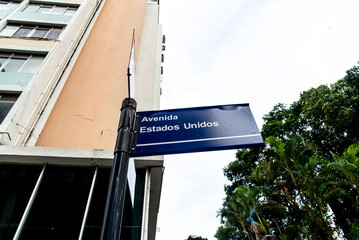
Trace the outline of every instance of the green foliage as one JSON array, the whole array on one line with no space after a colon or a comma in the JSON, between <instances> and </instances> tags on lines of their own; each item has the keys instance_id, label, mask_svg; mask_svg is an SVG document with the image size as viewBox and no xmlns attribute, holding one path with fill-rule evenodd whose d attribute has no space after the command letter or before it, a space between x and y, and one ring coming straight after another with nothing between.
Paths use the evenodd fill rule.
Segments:
<instances>
[{"instance_id":1,"label":"green foliage","mask_svg":"<svg viewBox=\"0 0 359 240\"><path fill-rule=\"evenodd\" d=\"M300 135L309 142L313 142L324 156L330 157L332 153L341 154L349 145L359 142L359 103L359 67L356 66L347 71L347 75L342 79L328 87L324 85L305 91L301 94L300 99L287 108L284 104L277 104L272 111L264 116L265 123L262 129L262 133L264 137L274 136L283 140L291 136Z\"/></svg>"},{"instance_id":2,"label":"green foliage","mask_svg":"<svg viewBox=\"0 0 359 240\"><path fill-rule=\"evenodd\" d=\"M188 240L206 240L206 238L203 238L199 236L190 235L187 239Z\"/></svg>"},{"instance_id":3,"label":"green foliage","mask_svg":"<svg viewBox=\"0 0 359 240\"><path fill-rule=\"evenodd\" d=\"M287 236L284 234L283 234L279 236L279 239L282 240L289 240Z\"/></svg>"},{"instance_id":4,"label":"green foliage","mask_svg":"<svg viewBox=\"0 0 359 240\"><path fill-rule=\"evenodd\" d=\"M259 236L274 235L279 239L333 239L339 235L348 239L358 239L359 185L359 67L352 67L344 78L328 87L323 85L309 90L302 93L299 100L288 107L282 104L275 105L271 112L264 116L265 122L262 129L262 135L266 140L266 147L262 148L238 150L235 161L231 162L224 170L225 175L232 183L225 187L227 196L219 213L223 222L215 236L218 240L247 239L259 239Z\"/></svg>"},{"instance_id":5,"label":"green foliage","mask_svg":"<svg viewBox=\"0 0 359 240\"><path fill-rule=\"evenodd\" d=\"M359 219L353 219L353 222L349 222L350 228L351 226L350 230L350 234L353 239L359 239Z\"/></svg>"},{"instance_id":6,"label":"green foliage","mask_svg":"<svg viewBox=\"0 0 359 240\"><path fill-rule=\"evenodd\" d=\"M225 225L220 226L217 231L214 237L215 237L219 240L234 240L241 239L239 234L237 228L229 224L225 224Z\"/></svg>"}]
</instances>

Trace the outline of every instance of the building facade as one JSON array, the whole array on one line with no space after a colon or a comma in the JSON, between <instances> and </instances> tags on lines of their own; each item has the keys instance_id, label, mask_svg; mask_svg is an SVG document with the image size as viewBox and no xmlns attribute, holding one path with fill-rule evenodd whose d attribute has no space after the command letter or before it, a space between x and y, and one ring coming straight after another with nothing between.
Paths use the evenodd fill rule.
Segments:
<instances>
[{"instance_id":1,"label":"building facade","mask_svg":"<svg viewBox=\"0 0 359 240\"><path fill-rule=\"evenodd\" d=\"M135 73L135 96L138 111L159 109L162 51L164 40L159 22L159 0L8 0L0 0L0 205L0 240L17 239L62 239L99 239L101 230L109 180L110 176L122 100L128 96L127 69L131 61L131 71ZM121 232L122 239L155 240L157 217L160 199L163 171L163 157L157 156L134 159L130 166L123 224Z\"/></svg>"}]
</instances>

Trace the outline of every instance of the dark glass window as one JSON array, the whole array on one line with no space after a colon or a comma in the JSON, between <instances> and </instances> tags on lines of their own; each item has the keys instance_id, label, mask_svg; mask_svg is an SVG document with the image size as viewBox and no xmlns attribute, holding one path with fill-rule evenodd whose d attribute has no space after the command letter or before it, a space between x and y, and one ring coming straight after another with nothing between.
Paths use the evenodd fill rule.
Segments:
<instances>
[{"instance_id":1,"label":"dark glass window","mask_svg":"<svg viewBox=\"0 0 359 240\"><path fill-rule=\"evenodd\" d=\"M135 226L133 225L134 207L132 206L131 197L128 185L127 186L126 191L126 195L124 204L124 208L122 224L121 233L121 239L125 239L134 240L133 236L132 236L135 231L139 228L140 230L141 223L140 226ZM139 240L141 238L139 238L135 240Z\"/></svg>"},{"instance_id":2,"label":"dark glass window","mask_svg":"<svg viewBox=\"0 0 359 240\"><path fill-rule=\"evenodd\" d=\"M30 26L22 26L19 30L15 32L13 36L16 37L27 37L31 31L32 31L34 27Z\"/></svg>"},{"instance_id":3,"label":"dark glass window","mask_svg":"<svg viewBox=\"0 0 359 240\"><path fill-rule=\"evenodd\" d=\"M20 94L15 93L0 93L0 124L1 124L16 101Z\"/></svg>"},{"instance_id":4,"label":"dark glass window","mask_svg":"<svg viewBox=\"0 0 359 240\"><path fill-rule=\"evenodd\" d=\"M1 191L0 196L0 240L8 240L13 239L13 237L26 207L37 180L41 172L42 166L9 165L8 164L4 165L0 165L0 187Z\"/></svg>"},{"instance_id":5,"label":"dark glass window","mask_svg":"<svg viewBox=\"0 0 359 240\"><path fill-rule=\"evenodd\" d=\"M54 28L52 28L48 33L45 38L48 39L58 39L58 38L62 31L62 29Z\"/></svg>"},{"instance_id":6,"label":"dark glass window","mask_svg":"<svg viewBox=\"0 0 359 240\"><path fill-rule=\"evenodd\" d=\"M144 199L145 180L146 176L146 169L136 169L136 181L135 194L134 205L135 203L134 213L132 221L133 228L131 233L132 235L132 240L137 240L141 239L141 234L142 218Z\"/></svg>"},{"instance_id":7,"label":"dark glass window","mask_svg":"<svg viewBox=\"0 0 359 240\"><path fill-rule=\"evenodd\" d=\"M84 231L83 239L88 240L98 240L100 239L107 194L111 171L109 168L99 168L96 180L95 186L91 203ZM132 240L139 240L141 236L142 213L143 197L146 170L141 170L136 174L135 203L135 209L133 209L129 189L127 186L125 203L122 224L121 239Z\"/></svg>"},{"instance_id":8,"label":"dark glass window","mask_svg":"<svg viewBox=\"0 0 359 240\"><path fill-rule=\"evenodd\" d=\"M91 184L94 172L94 168L82 167L70 167L48 166L45 171L42 182L20 237L20 239L27 240L77 240L79 235Z\"/></svg>"},{"instance_id":9,"label":"dark glass window","mask_svg":"<svg viewBox=\"0 0 359 240\"><path fill-rule=\"evenodd\" d=\"M3 36L9 37L30 38L51 39L57 40L63 29L64 28L58 27L36 26L25 25L17 24L8 24L1 30L0 35Z\"/></svg>"},{"instance_id":10,"label":"dark glass window","mask_svg":"<svg viewBox=\"0 0 359 240\"><path fill-rule=\"evenodd\" d=\"M47 166L44 173L41 183L19 238L21 240L77 240L79 236L92 181L95 169L94 167L81 167ZM43 166L5 165L0 165L0 240L9 240L13 238L17 228ZM104 212L111 169L109 168L99 168L83 236L83 240L100 240ZM141 232L143 196L146 171L144 170L137 171L136 185L135 207L133 210L129 191L127 188L121 235L121 239L132 240L140 240Z\"/></svg>"},{"instance_id":11,"label":"dark glass window","mask_svg":"<svg viewBox=\"0 0 359 240\"><path fill-rule=\"evenodd\" d=\"M50 29L48 28L47 28L40 27L36 28L34 33L30 36L33 38L44 38L46 34L47 34Z\"/></svg>"},{"instance_id":12,"label":"dark glass window","mask_svg":"<svg viewBox=\"0 0 359 240\"><path fill-rule=\"evenodd\" d=\"M99 168L98 171L92 198L90 207L86 223L84 232L83 239L90 240L99 240L100 238L103 219L105 206L106 202L108 187L110 177L111 169L109 168Z\"/></svg>"}]
</instances>

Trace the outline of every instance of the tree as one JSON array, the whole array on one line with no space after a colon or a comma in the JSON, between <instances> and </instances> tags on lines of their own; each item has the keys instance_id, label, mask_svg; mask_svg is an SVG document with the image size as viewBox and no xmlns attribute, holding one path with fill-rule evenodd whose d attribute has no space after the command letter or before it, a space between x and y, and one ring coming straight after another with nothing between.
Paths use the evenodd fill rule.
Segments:
<instances>
[{"instance_id":1,"label":"tree","mask_svg":"<svg viewBox=\"0 0 359 240\"><path fill-rule=\"evenodd\" d=\"M199 236L191 235L186 239L189 240L207 240L207 238L203 238Z\"/></svg>"},{"instance_id":2,"label":"tree","mask_svg":"<svg viewBox=\"0 0 359 240\"><path fill-rule=\"evenodd\" d=\"M277 104L270 113L264 116L265 123L262 129L262 133L265 137L274 136L284 140L290 136L300 135L309 142L313 142L321 153L330 158L332 153L340 155L349 145L359 142L359 107L359 67L355 66L346 72L347 74L344 78L333 84L329 87L324 85L305 91L300 95L300 99L287 108L284 104Z\"/></svg>"},{"instance_id":3,"label":"tree","mask_svg":"<svg viewBox=\"0 0 359 240\"><path fill-rule=\"evenodd\" d=\"M319 189L323 200L329 203L330 206L336 217L335 221L341 228L347 238L351 238L351 222L355 222L358 217L359 213L359 159L358 155L359 151L359 146L355 144L349 147L341 156L334 154L333 157L333 161L325 165L325 167L322 171L324 181L321 184L320 189Z\"/></svg>"},{"instance_id":4,"label":"tree","mask_svg":"<svg viewBox=\"0 0 359 240\"><path fill-rule=\"evenodd\" d=\"M240 233L239 233L237 228L226 222L224 222L224 225L220 226L217 231L215 235L215 237L219 240L234 240L241 239L240 237Z\"/></svg>"},{"instance_id":5,"label":"tree","mask_svg":"<svg viewBox=\"0 0 359 240\"><path fill-rule=\"evenodd\" d=\"M329 86L322 85L302 93L299 99L288 107L283 104L276 105L271 112L264 116L265 123L262 128L262 135L266 140L266 148L242 149L237 152L235 161L231 162L224 170L225 176L231 181L230 185L225 186L227 196L220 213L223 225L219 228L215 237L220 240L228 239L255 239L255 235L250 230L251 223L247 221L248 215L255 212L253 219L260 227L258 232L263 236L268 234L275 235L280 239L332 239L336 236L342 234L348 239L355 239L358 235L359 194L358 183L358 149L359 135L359 67L356 66L349 70L344 78Z\"/></svg>"}]
</instances>

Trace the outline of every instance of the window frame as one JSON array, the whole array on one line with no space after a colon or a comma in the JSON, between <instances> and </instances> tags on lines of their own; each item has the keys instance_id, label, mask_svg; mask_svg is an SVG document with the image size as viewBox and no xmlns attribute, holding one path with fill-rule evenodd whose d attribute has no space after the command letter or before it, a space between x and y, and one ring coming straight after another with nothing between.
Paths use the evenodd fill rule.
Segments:
<instances>
[{"instance_id":1,"label":"window frame","mask_svg":"<svg viewBox=\"0 0 359 240\"><path fill-rule=\"evenodd\" d=\"M0 126L2 123L6 118L14 105L19 98L21 94L22 93L12 92L14 93L2 92L0 90L0 109L2 110L3 106L4 108L3 104L12 104L4 116L3 115L2 117L3 113L1 110L0 119Z\"/></svg>"},{"instance_id":2,"label":"window frame","mask_svg":"<svg viewBox=\"0 0 359 240\"><path fill-rule=\"evenodd\" d=\"M57 40L64 29L64 26L60 27L61 26L48 26L40 25L22 24L8 23L0 32L0 36L6 37L10 37L36 39L38 39ZM34 36L34 35L38 29L47 29L47 30L46 34L42 37L38 36ZM18 35L20 31L24 30L27 29L32 29L25 34L19 35ZM61 33L54 35L57 37L55 38L51 37L51 38L48 37L54 32L59 32Z\"/></svg>"},{"instance_id":3,"label":"window frame","mask_svg":"<svg viewBox=\"0 0 359 240\"><path fill-rule=\"evenodd\" d=\"M28 73L32 74L36 73L37 70L40 66L42 62L39 64L35 71L35 72L26 72L22 71L27 65L31 60L32 57L39 57L39 56L43 57L44 60L46 56L47 55L37 54L30 54L12 53L6 53L0 52L0 57L4 57L3 58L7 57L7 59L1 64L0 69L0 73L3 72L7 72L6 69L7 65L10 63L12 59L25 59L25 61L19 67L17 71L10 71L10 73Z\"/></svg>"},{"instance_id":4,"label":"window frame","mask_svg":"<svg viewBox=\"0 0 359 240\"><path fill-rule=\"evenodd\" d=\"M15 9L20 3L21 2L15 1L2 1L4 0L0 1L0 11L11 11ZM2 6L4 7L1 7Z\"/></svg>"},{"instance_id":5,"label":"window frame","mask_svg":"<svg viewBox=\"0 0 359 240\"><path fill-rule=\"evenodd\" d=\"M21 11L24 12L39 14L47 14L61 16L73 16L76 12L78 9L79 8L75 6L63 5L53 4L55 5L48 4L34 3L30 3ZM42 8L47 8L50 10L47 12L40 12L38 11ZM60 13L56 13L57 9L58 8L63 8L63 11ZM72 14L66 14L68 10L69 10L75 13ZM32 10L26 10L30 7L29 6L35 9Z\"/></svg>"},{"instance_id":6,"label":"window frame","mask_svg":"<svg viewBox=\"0 0 359 240\"><path fill-rule=\"evenodd\" d=\"M111 150L93 152L93 150L86 149L76 150L65 150L66 154L60 158L54 158L54 153L59 154L57 150L51 150L40 148L39 150L31 149L28 154L19 156L20 158L15 161L11 156L17 155L17 153L12 153L4 157L3 163L8 164L18 164L21 162L22 165L41 165L44 167L42 173L45 173L47 166L90 167L93 169L96 168L99 172L95 171L92 180L91 189L88 195L86 209L83 215L83 221L79 233L79 239L98 239L98 230L92 231L87 230L97 228L102 226L102 216L104 208L101 198L106 198L107 194L107 185L105 186L109 181L111 169L113 162L113 154ZM136 182L135 212L131 211L135 220L126 223L124 218L121 234L126 234L127 230L136 230L135 238L142 236L144 229L141 227L148 224L146 220L148 218L143 219L143 212L150 209L150 202L145 199L145 189L149 189L150 183L149 179L151 170L154 166L150 165L144 168L136 168ZM37 187L35 186L32 196L28 202L28 211L25 211L17 229L14 239L21 239L21 233L29 215L29 211L34 207L32 204L37 195L36 193L45 178L42 179L43 174L39 175ZM127 195L130 191L126 191L126 200L131 198ZM161 162L154 164L161 168ZM83 156L84 155L93 157L84 159ZM159 178L155 172L154 177ZM97 210L93 213L93 207ZM98 190L106 194L99 193ZM101 209L97 206L101 205ZM101 177L103 174L107 175ZM125 235L124 238L128 239ZM87 238L89 236L92 238Z\"/></svg>"}]
</instances>

